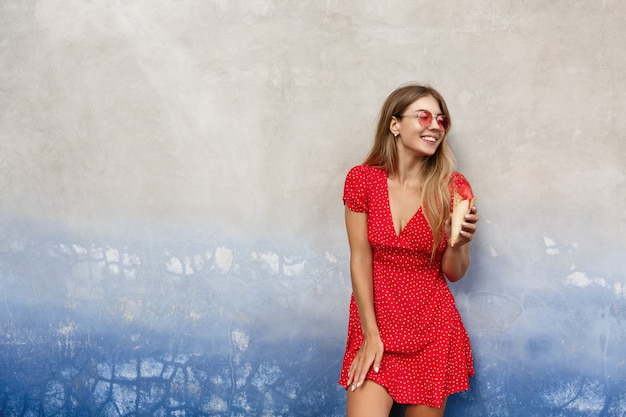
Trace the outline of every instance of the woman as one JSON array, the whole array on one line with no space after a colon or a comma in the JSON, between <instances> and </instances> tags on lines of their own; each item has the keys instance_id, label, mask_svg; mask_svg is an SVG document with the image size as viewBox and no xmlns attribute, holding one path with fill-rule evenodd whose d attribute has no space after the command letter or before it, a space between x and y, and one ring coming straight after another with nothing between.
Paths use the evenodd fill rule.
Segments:
<instances>
[{"instance_id":1,"label":"woman","mask_svg":"<svg viewBox=\"0 0 626 417\"><path fill-rule=\"evenodd\" d=\"M347 417L388 416L394 401L406 405L406 417L443 416L446 400L449 395L469 388L469 379L474 373L469 339L446 281L456 282L463 277L470 264L469 243L473 237L478 219L475 206L465 218L460 236L453 248L449 245L452 192L456 189L472 192L464 176L454 171L455 159L446 141L451 119L443 97L431 87L408 84L392 92L382 107L373 147L365 163L349 170L344 187L345 219L350 250L350 267L353 293L351 297L348 336L340 382L347 390Z\"/></svg>"}]
</instances>

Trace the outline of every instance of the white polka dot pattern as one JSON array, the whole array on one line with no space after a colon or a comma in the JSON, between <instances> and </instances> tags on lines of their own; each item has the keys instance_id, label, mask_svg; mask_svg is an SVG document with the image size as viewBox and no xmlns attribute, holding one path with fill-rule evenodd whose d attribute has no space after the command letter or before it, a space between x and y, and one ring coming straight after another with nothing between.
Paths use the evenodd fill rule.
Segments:
<instances>
[{"instance_id":1,"label":"white polka dot pattern","mask_svg":"<svg viewBox=\"0 0 626 417\"><path fill-rule=\"evenodd\" d=\"M469 388L469 379L474 373L470 342L445 278L440 268L442 255L447 243L444 239L438 246L435 257L431 260L433 234L420 208L397 236L390 212L386 171L361 164L351 169L347 176L344 189L344 202L351 211L368 213L368 238L373 250L374 262L373 278L375 311L385 350L379 373L370 370L367 377L385 387L395 401L405 404L421 404L439 408L446 396ZM347 372L363 340L356 302L351 296L347 344L339 383L347 388ZM455 173L452 178L455 185L470 186L461 174Z\"/></svg>"}]
</instances>

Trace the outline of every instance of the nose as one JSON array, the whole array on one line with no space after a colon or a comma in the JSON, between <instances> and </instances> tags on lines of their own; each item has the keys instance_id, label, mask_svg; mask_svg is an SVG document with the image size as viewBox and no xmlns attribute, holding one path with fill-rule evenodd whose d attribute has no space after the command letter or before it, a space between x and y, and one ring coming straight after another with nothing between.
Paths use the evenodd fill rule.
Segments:
<instances>
[{"instance_id":1,"label":"nose","mask_svg":"<svg viewBox=\"0 0 626 417\"><path fill-rule=\"evenodd\" d=\"M431 120L431 122L429 128L432 129L442 130L441 126L440 126L436 116L433 116Z\"/></svg>"}]
</instances>

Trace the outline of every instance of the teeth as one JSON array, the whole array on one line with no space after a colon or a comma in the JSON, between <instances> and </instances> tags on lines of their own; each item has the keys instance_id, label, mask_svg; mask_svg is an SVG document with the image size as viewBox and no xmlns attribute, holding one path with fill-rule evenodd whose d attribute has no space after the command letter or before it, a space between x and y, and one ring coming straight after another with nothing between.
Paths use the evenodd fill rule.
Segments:
<instances>
[{"instance_id":1,"label":"teeth","mask_svg":"<svg viewBox=\"0 0 626 417\"><path fill-rule=\"evenodd\" d=\"M433 143L436 142L436 139L432 137L422 137L423 140Z\"/></svg>"}]
</instances>

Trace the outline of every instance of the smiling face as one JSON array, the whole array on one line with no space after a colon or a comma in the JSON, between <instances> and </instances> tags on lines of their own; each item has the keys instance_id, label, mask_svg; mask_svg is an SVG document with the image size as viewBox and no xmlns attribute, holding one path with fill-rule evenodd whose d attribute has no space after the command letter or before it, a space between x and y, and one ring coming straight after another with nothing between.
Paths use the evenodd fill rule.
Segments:
<instances>
[{"instance_id":1,"label":"smiling face","mask_svg":"<svg viewBox=\"0 0 626 417\"><path fill-rule=\"evenodd\" d=\"M399 156L406 153L419 157L427 157L435 154L437 149L445 136L446 132L437 120L437 116L441 115L442 111L438 101L433 97L429 95L420 98L411 104L401 113L400 117L392 117L389 129L395 135L397 135L396 144ZM433 116L428 126L423 126L420 122L419 116L421 111L430 112Z\"/></svg>"}]
</instances>

